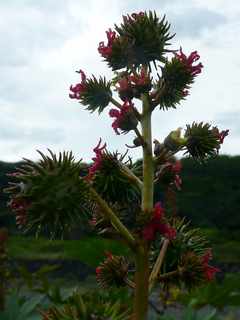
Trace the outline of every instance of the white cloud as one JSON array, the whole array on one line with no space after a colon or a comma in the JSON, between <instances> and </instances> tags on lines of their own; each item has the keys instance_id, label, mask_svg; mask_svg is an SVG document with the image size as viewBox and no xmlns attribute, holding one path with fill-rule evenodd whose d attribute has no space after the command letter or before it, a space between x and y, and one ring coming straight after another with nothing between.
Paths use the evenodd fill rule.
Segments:
<instances>
[{"instance_id":1,"label":"white cloud","mask_svg":"<svg viewBox=\"0 0 240 320\"><path fill-rule=\"evenodd\" d=\"M235 1L230 5L226 5L224 1L172 1L169 6L169 1L162 1L163 9L160 8L158 1L138 1L133 3L128 1L101 1L91 0L87 2L73 0L65 1L14 1L0 3L1 17L0 25L0 94L1 118L0 117L1 160L15 161L23 157L38 159L35 149L45 150L49 147L56 151L73 150L77 157L83 157L87 162L92 156L92 149L97 143L100 136L114 149L125 150L125 143L131 144L128 136L116 136L111 127L112 120L108 116L106 111L100 118L97 114L90 114L76 102L68 99L68 87L77 82L79 75L73 72L81 67L89 76L93 73L97 75L103 74L110 78L111 73L97 52L98 43L106 38L104 31L120 21L122 14L143 10L154 9L161 14L166 13L177 34L173 42L176 49L181 45L187 53L196 49L200 52L204 66L204 71L196 81L189 97L178 109L166 112L156 111L153 122L154 136L161 140L173 129L193 121L203 120L222 125L228 125L231 133L231 125L237 127L233 116L227 123L219 120L218 113L237 112L239 80L237 70L239 64L237 39L240 31L240 27L236 14L240 9L239 3ZM232 133L226 141L222 151L234 154L240 153L238 142L240 132L232 129ZM140 156L139 151L134 151L135 157Z\"/></svg>"}]
</instances>

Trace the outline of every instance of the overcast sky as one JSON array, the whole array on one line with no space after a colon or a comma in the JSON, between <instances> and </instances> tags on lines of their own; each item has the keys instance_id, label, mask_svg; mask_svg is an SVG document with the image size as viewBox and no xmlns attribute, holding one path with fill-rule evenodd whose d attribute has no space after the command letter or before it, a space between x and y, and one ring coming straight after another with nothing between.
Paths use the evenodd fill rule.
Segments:
<instances>
[{"instance_id":1,"label":"overcast sky","mask_svg":"<svg viewBox=\"0 0 240 320\"><path fill-rule=\"evenodd\" d=\"M181 45L187 54L195 50L199 52L204 68L202 73L197 77L190 94L177 110L163 111L158 110L154 111L153 136L161 141L170 131L194 121L205 121L218 126L220 130L229 129L230 133L221 150L222 154L240 155L240 113L239 108L240 72L240 44L239 40L240 28L240 0L192 0L120 1L90 0L86 1L76 0L0 0L0 105L1 109L0 126L0 160L9 161L17 161L24 157L32 159L38 159L36 148L44 152L49 148L56 152L66 150L73 150L76 159L82 158L88 162L93 155L91 150L97 143L100 137L107 142L109 149L113 151L117 149L122 152L126 151L125 143L131 144L132 134L117 136L111 128L111 121L106 110L100 117L96 114L90 114L76 101L68 98L69 86L78 82L80 76L73 71L81 68L89 75L105 75L110 79L111 73L97 51L98 43L106 38L105 30L121 21L122 14L154 9L160 17L165 13L172 26L172 33L176 32L172 48L177 50ZM140 156L139 151L135 150L129 153L135 158Z\"/></svg>"}]
</instances>

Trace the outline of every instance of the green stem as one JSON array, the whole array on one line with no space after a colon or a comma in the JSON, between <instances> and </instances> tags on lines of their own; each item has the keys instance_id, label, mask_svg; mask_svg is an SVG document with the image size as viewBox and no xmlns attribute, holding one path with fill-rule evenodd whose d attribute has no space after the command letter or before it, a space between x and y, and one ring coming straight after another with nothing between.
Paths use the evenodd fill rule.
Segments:
<instances>
[{"instance_id":1,"label":"green stem","mask_svg":"<svg viewBox=\"0 0 240 320\"><path fill-rule=\"evenodd\" d=\"M151 215L153 208L153 180L154 176L153 167L152 144L151 123L151 113L149 99L148 94L143 94L142 96L143 110L141 122L142 126L142 135L144 143L143 146L143 179L142 202L142 211L146 214ZM149 247L147 243L143 240L139 245L136 252L135 257L136 270L135 277L134 307L132 320L146 320L148 312L149 278Z\"/></svg>"},{"instance_id":2,"label":"green stem","mask_svg":"<svg viewBox=\"0 0 240 320\"><path fill-rule=\"evenodd\" d=\"M100 207L105 215L111 222L113 226L123 237L131 248L134 249L136 245L135 240L133 236L127 228L126 228L108 205L104 199L96 192L94 188L90 187L89 188L89 189L93 197Z\"/></svg>"},{"instance_id":3,"label":"green stem","mask_svg":"<svg viewBox=\"0 0 240 320\"><path fill-rule=\"evenodd\" d=\"M135 277L135 281L134 302L134 306L132 320L145 320L147 319L148 307L148 287L149 271L148 250L147 245L143 246L140 246L137 250L135 257L136 268Z\"/></svg>"},{"instance_id":4,"label":"green stem","mask_svg":"<svg viewBox=\"0 0 240 320\"><path fill-rule=\"evenodd\" d=\"M145 144L143 147L143 179L144 183L143 187L142 208L143 211L149 214L152 212L153 206L153 184L154 172L153 167L152 144L151 121L151 113L149 100L148 95L144 94L146 95L142 95L143 106L142 129L142 134Z\"/></svg>"}]
</instances>

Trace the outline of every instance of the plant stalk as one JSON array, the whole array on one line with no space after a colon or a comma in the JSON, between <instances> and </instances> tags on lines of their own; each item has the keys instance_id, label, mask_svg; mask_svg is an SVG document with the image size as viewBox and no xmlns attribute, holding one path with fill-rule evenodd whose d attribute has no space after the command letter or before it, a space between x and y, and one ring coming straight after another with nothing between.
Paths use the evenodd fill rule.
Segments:
<instances>
[{"instance_id":1,"label":"plant stalk","mask_svg":"<svg viewBox=\"0 0 240 320\"><path fill-rule=\"evenodd\" d=\"M150 216L152 214L153 206L153 184L154 172L153 167L152 144L151 121L151 112L148 94L143 94L141 98L143 105L143 110L141 122L142 126L142 136L144 141L143 150L143 179L142 202L142 211L146 214ZM135 279L134 304L133 315L132 320L146 320L148 315L149 275L149 248L148 243L143 239L136 250L135 259L136 268Z\"/></svg>"},{"instance_id":2,"label":"plant stalk","mask_svg":"<svg viewBox=\"0 0 240 320\"><path fill-rule=\"evenodd\" d=\"M153 164L152 147L152 143L151 120L151 113L149 100L147 94L143 94L142 97L143 105L142 128L142 134L145 144L143 147L143 185L142 206L142 210L148 214L151 214L153 207L153 185L154 173Z\"/></svg>"},{"instance_id":3,"label":"plant stalk","mask_svg":"<svg viewBox=\"0 0 240 320\"><path fill-rule=\"evenodd\" d=\"M149 264L148 249L146 243L145 245L141 245L137 250L137 252L135 256L136 270L135 275L135 281L134 302L134 306L132 320L145 320L147 319L148 307L148 291L149 269Z\"/></svg>"}]
</instances>

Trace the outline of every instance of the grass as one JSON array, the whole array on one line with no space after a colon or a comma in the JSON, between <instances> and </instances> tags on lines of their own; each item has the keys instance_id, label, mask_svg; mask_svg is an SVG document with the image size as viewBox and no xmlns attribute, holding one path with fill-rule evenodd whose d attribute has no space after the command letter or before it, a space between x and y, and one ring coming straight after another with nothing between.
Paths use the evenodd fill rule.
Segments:
<instances>
[{"instance_id":1,"label":"grass","mask_svg":"<svg viewBox=\"0 0 240 320\"><path fill-rule=\"evenodd\" d=\"M20 236L11 236L9 240L8 247L9 257L16 259L27 259L31 260L36 259L70 259L83 261L90 266L96 267L102 259L105 251L110 251L115 254L128 254L128 251L123 244L120 243L115 240L92 237L86 237L80 240L56 240L52 241L42 238L38 239Z\"/></svg>"},{"instance_id":2,"label":"grass","mask_svg":"<svg viewBox=\"0 0 240 320\"><path fill-rule=\"evenodd\" d=\"M79 260L84 262L90 266L95 267L101 262L105 251L110 251L115 254L120 255L125 255L129 253L128 249L121 243L115 240L91 236L92 237L85 237L80 240L58 240L52 241L42 238L38 239L21 236L11 236L8 245L8 250L10 258L27 259L66 259ZM227 263L240 263L240 241L235 236L234 238L230 235L214 229L203 229L202 232L208 238L213 249L214 259L215 261Z\"/></svg>"}]
</instances>

